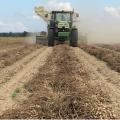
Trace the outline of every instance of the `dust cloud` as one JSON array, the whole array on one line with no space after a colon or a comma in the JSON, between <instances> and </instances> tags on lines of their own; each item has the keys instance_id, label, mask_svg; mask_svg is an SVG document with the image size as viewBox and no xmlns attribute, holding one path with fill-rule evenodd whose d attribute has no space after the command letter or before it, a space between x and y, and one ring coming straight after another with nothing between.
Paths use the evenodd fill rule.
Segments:
<instances>
[{"instance_id":1,"label":"dust cloud","mask_svg":"<svg viewBox=\"0 0 120 120\"><path fill-rule=\"evenodd\" d=\"M115 10L113 9L111 9L108 11L108 8L106 12L106 8L102 8L102 11L100 11L100 14L96 9L95 13L93 10L89 9L86 13L90 13L89 14L85 14L84 12L84 15L81 11L81 9L78 9L78 11L80 15L80 21L81 22L77 23L78 29L79 27L79 32L85 35L86 35L88 43L98 43L113 44L120 43L120 16L119 16L115 14L113 14L114 12L115 11L110 11L113 12L109 14L110 10ZM84 8L84 10L86 9L88 8Z\"/></svg>"},{"instance_id":2,"label":"dust cloud","mask_svg":"<svg viewBox=\"0 0 120 120\"><path fill-rule=\"evenodd\" d=\"M102 20L98 22L95 21L89 18L89 20L87 19L82 21L82 15L81 17L81 22L79 23L78 24L80 33L81 33L85 34L86 32L87 38L89 43L102 43L109 44L120 43L120 26L119 28L120 22L117 22L115 19L107 20L107 18L105 18Z\"/></svg>"},{"instance_id":3,"label":"dust cloud","mask_svg":"<svg viewBox=\"0 0 120 120\"><path fill-rule=\"evenodd\" d=\"M46 6L47 9L50 10L73 10L73 7L76 13L77 12L78 12L80 16L80 21L75 23L79 30L79 40L84 39L84 38L87 39L88 43L105 43L107 44L120 43L120 26L119 28L120 22L120 9L117 9L113 7L104 7L99 11L98 12L97 7L93 9L93 6L89 6L89 8L86 7L82 8L76 7L75 9L73 5L68 1L64 1L54 0L50 0ZM82 5L82 2L81 3Z\"/></svg>"},{"instance_id":4,"label":"dust cloud","mask_svg":"<svg viewBox=\"0 0 120 120\"><path fill-rule=\"evenodd\" d=\"M29 34L26 39L25 42L25 43L30 44L36 44L36 34Z\"/></svg>"}]
</instances>

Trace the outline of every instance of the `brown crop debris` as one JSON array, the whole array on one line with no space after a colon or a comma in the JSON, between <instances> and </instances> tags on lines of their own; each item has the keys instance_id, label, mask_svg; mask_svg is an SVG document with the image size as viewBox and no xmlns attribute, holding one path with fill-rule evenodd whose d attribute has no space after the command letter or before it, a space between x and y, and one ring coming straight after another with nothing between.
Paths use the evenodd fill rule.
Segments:
<instances>
[{"instance_id":1,"label":"brown crop debris","mask_svg":"<svg viewBox=\"0 0 120 120\"><path fill-rule=\"evenodd\" d=\"M108 49L100 47L99 47L88 45L83 45L81 46L80 47L80 48L92 55L93 55L99 59L107 63L108 66L112 69L118 72L120 72L120 53L118 52L114 52L116 51Z\"/></svg>"},{"instance_id":2,"label":"brown crop debris","mask_svg":"<svg viewBox=\"0 0 120 120\"><path fill-rule=\"evenodd\" d=\"M27 55L28 54L29 54L36 49L40 48L40 46L38 45L26 45L24 46L19 48L19 47L14 49L6 50L8 51L5 50L1 52L0 53L0 68L5 68L6 66L10 66L11 65L20 59L21 59Z\"/></svg>"},{"instance_id":3,"label":"brown crop debris","mask_svg":"<svg viewBox=\"0 0 120 120\"><path fill-rule=\"evenodd\" d=\"M114 112L110 106L109 108L109 104L111 104L110 98L108 94L104 92L100 86L96 87L97 86L91 86L90 81L96 78L92 78L91 74L93 73L94 75L94 71L88 71L88 70L84 65L82 59L81 60L76 57L75 52L74 50L69 47L65 45L60 45L55 47L52 54L48 59L48 60L44 66L40 69L39 70L39 74L32 80L25 85L26 90L30 92L31 94L27 100L17 109L9 110L4 113L0 118L38 118L46 118L44 119L51 118L60 118L64 119L71 118L71 119L76 118L115 118L115 116Z\"/></svg>"}]
</instances>

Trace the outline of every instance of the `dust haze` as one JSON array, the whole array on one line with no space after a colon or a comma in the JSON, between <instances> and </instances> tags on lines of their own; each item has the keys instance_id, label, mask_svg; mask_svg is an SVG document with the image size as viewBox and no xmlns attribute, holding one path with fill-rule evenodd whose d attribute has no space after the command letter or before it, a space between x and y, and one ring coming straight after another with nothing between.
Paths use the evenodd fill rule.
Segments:
<instances>
[{"instance_id":1,"label":"dust haze","mask_svg":"<svg viewBox=\"0 0 120 120\"><path fill-rule=\"evenodd\" d=\"M102 16L104 17L100 20L98 18L98 21L95 21L94 18L89 18L88 16L88 19L84 19L84 16L81 16L81 21L78 25L80 29L78 30L82 33L85 34L85 33L87 34L88 42L91 43L104 43L109 44L120 43L120 26L119 28L120 23L119 21L109 16L109 17Z\"/></svg>"},{"instance_id":2,"label":"dust haze","mask_svg":"<svg viewBox=\"0 0 120 120\"><path fill-rule=\"evenodd\" d=\"M118 8L113 7L109 6L103 7L101 11L97 11L97 7L95 11L90 8L87 8L87 7L83 9L79 8L75 8L69 1L64 2L57 0L50 0L46 6L47 9L51 10L55 9L54 10L73 10L73 7L75 11L79 13L80 17L80 22L76 22L75 25L76 23L79 29L79 32L80 36L82 35L87 37L88 43L110 43L108 44L119 43L120 41L120 26L119 28L120 22L120 9ZM82 5L82 2L81 3Z\"/></svg>"},{"instance_id":3,"label":"dust haze","mask_svg":"<svg viewBox=\"0 0 120 120\"><path fill-rule=\"evenodd\" d=\"M27 40L25 42L28 44L35 44L36 42L36 34L30 34L27 38Z\"/></svg>"},{"instance_id":4,"label":"dust haze","mask_svg":"<svg viewBox=\"0 0 120 120\"><path fill-rule=\"evenodd\" d=\"M79 29L80 32L84 34L86 33L87 34L88 42L91 43L104 43L109 44L120 43L120 26L119 28L120 22L120 9L113 7L107 6L109 7L103 7L101 11L97 11L97 8L96 11L90 10L92 9L88 9L88 13L90 14L83 14L80 10L80 8L78 11L80 15L80 23L78 23ZM84 8L84 10L86 9L88 8Z\"/></svg>"},{"instance_id":5,"label":"dust haze","mask_svg":"<svg viewBox=\"0 0 120 120\"><path fill-rule=\"evenodd\" d=\"M29 33L24 41L24 43L29 44L36 44L36 34L35 33L31 33L30 35Z\"/></svg>"}]
</instances>

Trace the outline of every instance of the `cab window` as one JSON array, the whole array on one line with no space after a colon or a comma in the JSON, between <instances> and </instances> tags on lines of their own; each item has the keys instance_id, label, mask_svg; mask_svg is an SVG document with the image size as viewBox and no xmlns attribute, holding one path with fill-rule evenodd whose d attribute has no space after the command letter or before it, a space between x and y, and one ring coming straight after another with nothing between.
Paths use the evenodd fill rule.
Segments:
<instances>
[{"instance_id":1,"label":"cab window","mask_svg":"<svg viewBox=\"0 0 120 120\"><path fill-rule=\"evenodd\" d=\"M56 16L56 21L70 21L70 14L68 13L57 13Z\"/></svg>"}]
</instances>

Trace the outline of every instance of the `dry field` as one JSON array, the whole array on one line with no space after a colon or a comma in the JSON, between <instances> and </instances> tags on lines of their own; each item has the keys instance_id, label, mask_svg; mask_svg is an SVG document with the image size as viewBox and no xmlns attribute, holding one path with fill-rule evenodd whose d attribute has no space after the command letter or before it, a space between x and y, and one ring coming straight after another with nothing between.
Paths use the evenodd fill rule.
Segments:
<instances>
[{"instance_id":1,"label":"dry field","mask_svg":"<svg viewBox=\"0 0 120 120\"><path fill-rule=\"evenodd\" d=\"M93 55L99 59L106 62L109 67L114 70L118 72L120 72L120 53L114 49L112 48L118 48L114 46L111 46L111 48L105 47L106 46L102 47L87 45L81 45L80 48L84 50L90 54Z\"/></svg>"},{"instance_id":2,"label":"dry field","mask_svg":"<svg viewBox=\"0 0 120 120\"><path fill-rule=\"evenodd\" d=\"M109 49L114 50L118 52L120 52L120 44L112 44L114 45L108 44L97 44L97 46Z\"/></svg>"},{"instance_id":3,"label":"dry field","mask_svg":"<svg viewBox=\"0 0 120 120\"><path fill-rule=\"evenodd\" d=\"M4 48L13 48L11 47L26 45L24 44L25 42L24 41L28 38L20 37L0 37L0 50Z\"/></svg>"},{"instance_id":4,"label":"dry field","mask_svg":"<svg viewBox=\"0 0 120 120\"><path fill-rule=\"evenodd\" d=\"M12 42L5 44L3 48L0 49L0 118L37 118L58 118L62 119L77 118L87 118L85 119L94 118L105 118L107 119L120 118L120 73L119 63L120 53L109 49L96 46L85 45L77 48L73 48L66 45L57 45L51 49L46 46L40 45L32 45L26 44L20 40L11 40ZM5 43L2 39L0 44ZM8 50L8 48L9 44L10 46Z\"/></svg>"}]
</instances>

